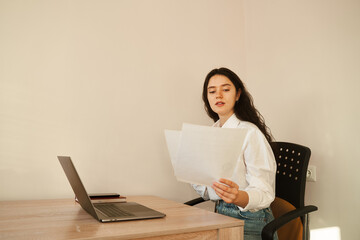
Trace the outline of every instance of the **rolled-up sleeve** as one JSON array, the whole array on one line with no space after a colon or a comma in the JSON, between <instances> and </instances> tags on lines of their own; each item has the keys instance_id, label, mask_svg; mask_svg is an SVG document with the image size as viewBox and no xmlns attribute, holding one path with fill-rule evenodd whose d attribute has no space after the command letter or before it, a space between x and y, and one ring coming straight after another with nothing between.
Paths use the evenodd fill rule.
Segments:
<instances>
[{"instance_id":1,"label":"rolled-up sleeve","mask_svg":"<svg viewBox=\"0 0 360 240\"><path fill-rule=\"evenodd\" d=\"M206 186L194 184L191 184L191 185L198 194L205 200L209 200L209 196L208 195Z\"/></svg>"},{"instance_id":2,"label":"rolled-up sleeve","mask_svg":"<svg viewBox=\"0 0 360 240\"><path fill-rule=\"evenodd\" d=\"M210 200L214 201L219 200L221 199L216 193L214 189L206 186L202 185L191 184L191 185L198 194L205 200Z\"/></svg>"},{"instance_id":3,"label":"rolled-up sleeve","mask_svg":"<svg viewBox=\"0 0 360 240\"><path fill-rule=\"evenodd\" d=\"M244 147L243 155L246 167L246 179L248 186L243 190L248 193L249 201L245 208L239 208L243 211L256 211L270 206L275 197L275 185L276 163L271 147L262 133L257 129L252 129L248 134L246 144Z\"/></svg>"}]
</instances>

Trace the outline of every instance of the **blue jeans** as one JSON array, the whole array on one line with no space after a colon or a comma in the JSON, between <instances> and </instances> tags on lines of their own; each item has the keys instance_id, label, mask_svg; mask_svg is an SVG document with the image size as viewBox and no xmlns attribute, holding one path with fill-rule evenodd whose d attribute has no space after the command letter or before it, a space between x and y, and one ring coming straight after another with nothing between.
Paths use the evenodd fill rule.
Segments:
<instances>
[{"instance_id":1,"label":"blue jeans","mask_svg":"<svg viewBox=\"0 0 360 240\"><path fill-rule=\"evenodd\" d=\"M273 215L270 208L263 209L256 212L251 212L247 211L245 212L241 211L236 205L232 204L225 203L224 201L220 200L216 207L217 212L221 214L236 218L243 220L245 224L244 227L244 240L261 240L261 233L264 226L268 223L274 219ZM275 232L274 240L278 240L277 235Z\"/></svg>"}]
</instances>

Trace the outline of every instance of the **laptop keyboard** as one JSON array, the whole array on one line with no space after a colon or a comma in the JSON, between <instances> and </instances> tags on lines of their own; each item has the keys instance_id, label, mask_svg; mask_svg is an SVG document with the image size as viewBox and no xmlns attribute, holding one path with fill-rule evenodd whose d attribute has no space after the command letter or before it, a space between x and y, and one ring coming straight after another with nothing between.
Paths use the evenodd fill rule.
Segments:
<instances>
[{"instance_id":1,"label":"laptop keyboard","mask_svg":"<svg viewBox=\"0 0 360 240\"><path fill-rule=\"evenodd\" d=\"M134 215L124 210L119 208L116 206L112 204L99 204L95 206L97 207L96 208L109 217L127 216L134 216Z\"/></svg>"}]
</instances>

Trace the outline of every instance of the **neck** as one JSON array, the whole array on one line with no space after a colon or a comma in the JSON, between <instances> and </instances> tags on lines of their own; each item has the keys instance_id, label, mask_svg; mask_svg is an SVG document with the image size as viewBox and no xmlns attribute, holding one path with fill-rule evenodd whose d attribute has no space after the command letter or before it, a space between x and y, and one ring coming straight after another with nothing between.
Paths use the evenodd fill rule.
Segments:
<instances>
[{"instance_id":1,"label":"neck","mask_svg":"<svg viewBox=\"0 0 360 240\"><path fill-rule=\"evenodd\" d=\"M221 128L225 123L232 115L233 113L229 114L224 116L225 115L220 116L219 114L220 126Z\"/></svg>"}]
</instances>

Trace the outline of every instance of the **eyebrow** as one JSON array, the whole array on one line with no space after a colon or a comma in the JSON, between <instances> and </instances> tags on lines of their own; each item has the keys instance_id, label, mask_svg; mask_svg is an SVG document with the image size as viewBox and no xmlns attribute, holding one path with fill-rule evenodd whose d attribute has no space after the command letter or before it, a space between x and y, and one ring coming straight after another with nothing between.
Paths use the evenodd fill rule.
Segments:
<instances>
[{"instance_id":1,"label":"eyebrow","mask_svg":"<svg viewBox=\"0 0 360 240\"><path fill-rule=\"evenodd\" d=\"M225 84L220 85L223 87L226 86L230 86L232 85L227 83ZM214 86L209 86L208 89L213 88L217 88Z\"/></svg>"}]
</instances>

